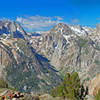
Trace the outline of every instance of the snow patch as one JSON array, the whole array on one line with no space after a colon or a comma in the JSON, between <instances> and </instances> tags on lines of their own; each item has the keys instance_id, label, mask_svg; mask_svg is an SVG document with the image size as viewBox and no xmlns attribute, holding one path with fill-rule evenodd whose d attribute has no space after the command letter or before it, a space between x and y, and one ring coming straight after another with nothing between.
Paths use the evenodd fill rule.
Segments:
<instances>
[{"instance_id":1,"label":"snow patch","mask_svg":"<svg viewBox=\"0 0 100 100\"><path fill-rule=\"evenodd\" d=\"M79 29L73 26L70 26L71 30L75 32L75 34L80 35L78 36L82 35L86 35L86 33L84 29L82 30Z\"/></svg>"},{"instance_id":2,"label":"snow patch","mask_svg":"<svg viewBox=\"0 0 100 100\"><path fill-rule=\"evenodd\" d=\"M82 31L74 27L71 27L72 30L79 33L84 33Z\"/></svg>"},{"instance_id":3,"label":"snow patch","mask_svg":"<svg viewBox=\"0 0 100 100\"><path fill-rule=\"evenodd\" d=\"M21 31L17 26L17 31L21 32Z\"/></svg>"},{"instance_id":4,"label":"snow patch","mask_svg":"<svg viewBox=\"0 0 100 100\"><path fill-rule=\"evenodd\" d=\"M69 41L70 35L63 35L63 36L67 41L67 43L71 43Z\"/></svg>"},{"instance_id":5,"label":"snow patch","mask_svg":"<svg viewBox=\"0 0 100 100\"><path fill-rule=\"evenodd\" d=\"M18 47L17 43L15 43L16 49L20 51L19 52L23 53L24 55L24 52Z\"/></svg>"}]
</instances>

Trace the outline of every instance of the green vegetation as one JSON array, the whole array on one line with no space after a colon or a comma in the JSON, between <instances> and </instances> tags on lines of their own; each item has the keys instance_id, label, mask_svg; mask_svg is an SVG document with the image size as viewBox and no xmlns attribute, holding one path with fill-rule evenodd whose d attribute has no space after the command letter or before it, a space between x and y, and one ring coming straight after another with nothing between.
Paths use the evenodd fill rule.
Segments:
<instances>
[{"instance_id":1,"label":"green vegetation","mask_svg":"<svg viewBox=\"0 0 100 100\"><path fill-rule=\"evenodd\" d=\"M3 100L3 98L4 97L0 96L0 100Z\"/></svg>"},{"instance_id":2,"label":"green vegetation","mask_svg":"<svg viewBox=\"0 0 100 100\"><path fill-rule=\"evenodd\" d=\"M86 96L88 93L88 89L86 86L86 90L83 85L80 84L80 80L77 72L73 72L72 74L67 73L64 80L61 85L56 88L55 89L51 91L51 95L54 97L71 98L69 99L73 100L84 100Z\"/></svg>"},{"instance_id":3,"label":"green vegetation","mask_svg":"<svg viewBox=\"0 0 100 100\"><path fill-rule=\"evenodd\" d=\"M88 48L85 49L85 54L88 55L89 51L88 52Z\"/></svg>"},{"instance_id":4,"label":"green vegetation","mask_svg":"<svg viewBox=\"0 0 100 100\"><path fill-rule=\"evenodd\" d=\"M1 79L0 82L0 90L3 89L8 89L12 91L19 91L13 87L10 87L6 81L7 80Z\"/></svg>"},{"instance_id":5,"label":"green vegetation","mask_svg":"<svg viewBox=\"0 0 100 100\"><path fill-rule=\"evenodd\" d=\"M53 70L52 70L49 68L46 67L48 66L47 63L43 58L40 58L40 56L33 52L32 51L30 47L27 46L29 45L23 46L26 45L22 43L25 41L21 40L18 41L17 45L20 49L20 52L19 50L15 51L19 54L20 58L18 59L20 63L20 64L17 63L15 58L12 55L11 58L12 62L8 62L10 63L6 66L4 70L5 70L7 74L6 78L9 83L14 87L20 91L22 92L24 91L28 93L30 93L30 91L34 91L38 92L38 91L40 92L49 91L58 85L59 82L56 80L54 82L54 78L57 77ZM38 77L39 74L41 77L41 73L40 72L44 73L44 77L43 75L42 78ZM40 90L40 85L42 88L42 90ZM27 87L25 90L24 86ZM43 66L44 67L39 67L39 66ZM45 75L48 74L50 75ZM46 83L48 82L49 84ZM20 44L19 42L20 41Z\"/></svg>"},{"instance_id":6,"label":"green vegetation","mask_svg":"<svg viewBox=\"0 0 100 100\"><path fill-rule=\"evenodd\" d=\"M100 65L100 61L99 60L95 60L94 62L95 64Z\"/></svg>"},{"instance_id":7,"label":"green vegetation","mask_svg":"<svg viewBox=\"0 0 100 100\"><path fill-rule=\"evenodd\" d=\"M8 88L8 86L7 82L3 79L1 80L0 81L0 88Z\"/></svg>"},{"instance_id":8,"label":"green vegetation","mask_svg":"<svg viewBox=\"0 0 100 100\"><path fill-rule=\"evenodd\" d=\"M79 47L83 47L87 46L88 40L87 40L80 38L79 39L75 41L78 43Z\"/></svg>"},{"instance_id":9,"label":"green vegetation","mask_svg":"<svg viewBox=\"0 0 100 100\"><path fill-rule=\"evenodd\" d=\"M100 100L100 88L97 95L95 98L95 100Z\"/></svg>"},{"instance_id":10,"label":"green vegetation","mask_svg":"<svg viewBox=\"0 0 100 100\"><path fill-rule=\"evenodd\" d=\"M86 82L90 80L90 78L89 77L85 78L82 82L84 84Z\"/></svg>"},{"instance_id":11,"label":"green vegetation","mask_svg":"<svg viewBox=\"0 0 100 100\"><path fill-rule=\"evenodd\" d=\"M99 51L100 51L100 46L96 45L95 49Z\"/></svg>"}]
</instances>

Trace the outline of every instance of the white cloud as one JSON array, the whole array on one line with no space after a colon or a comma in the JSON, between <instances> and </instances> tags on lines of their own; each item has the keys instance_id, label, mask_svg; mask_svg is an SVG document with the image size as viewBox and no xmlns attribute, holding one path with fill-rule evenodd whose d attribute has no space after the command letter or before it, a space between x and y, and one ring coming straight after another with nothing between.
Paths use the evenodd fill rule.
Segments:
<instances>
[{"instance_id":1,"label":"white cloud","mask_svg":"<svg viewBox=\"0 0 100 100\"><path fill-rule=\"evenodd\" d=\"M52 26L56 24L62 22L60 21L64 19L58 16L54 17L50 17L35 15L37 16L27 16L21 17L17 17L16 21L17 21L23 25L23 27L27 28L29 30L40 30L41 28L41 30Z\"/></svg>"},{"instance_id":2,"label":"white cloud","mask_svg":"<svg viewBox=\"0 0 100 100\"><path fill-rule=\"evenodd\" d=\"M62 20L63 20L63 18L58 16L55 16L55 19L56 17L59 21Z\"/></svg>"},{"instance_id":3,"label":"white cloud","mask_svg":"<svg viewBox=\"0 0 100 100\"><path fill-rule=\"evenodd\" d=\"M79 19L74 19L73 18L72 23L78 23L79 21Z\"/></svg>"},{"instance_id":4,"label":"white cloud","mask_svg":"<svg viewBox=\"0 0 100 100\"><path fill-rule=\"evenodd\" d=\"M17 21L20 22L22 22L22 18L21 17L17 17Z\"/></svg>"}]
</instances>

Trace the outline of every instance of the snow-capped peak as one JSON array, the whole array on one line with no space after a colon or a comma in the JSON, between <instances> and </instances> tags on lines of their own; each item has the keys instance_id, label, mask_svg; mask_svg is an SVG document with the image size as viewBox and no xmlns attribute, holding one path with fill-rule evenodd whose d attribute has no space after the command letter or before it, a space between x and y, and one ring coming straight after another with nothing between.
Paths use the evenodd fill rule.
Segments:
<instances>
[{"instance_id":1,"label":"snow-capped peak","mask_svg":"<svg viewBox=\"0 0 100 100\"><path fill-rule=\"evenodd\" d=\"M73 32L76 32L74 33L80 36L81 35L87 35L87 33L84 29L84 28L78 25L76 26L69 26Z\"/></svg>"}]
</instances>

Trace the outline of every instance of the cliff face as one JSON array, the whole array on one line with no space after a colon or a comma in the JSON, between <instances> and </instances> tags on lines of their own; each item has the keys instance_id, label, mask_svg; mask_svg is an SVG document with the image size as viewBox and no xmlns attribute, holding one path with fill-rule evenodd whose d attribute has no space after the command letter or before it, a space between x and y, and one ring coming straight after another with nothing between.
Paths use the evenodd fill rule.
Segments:
<instances>
[{"instance_id":1,"label":"cliff face","mask_svg":"<svg viewBox=\"0 0 100 100\"><path fill-rule=\"evenodd\" d=\"M26 41L22 39L14 38L8 37L10 38L5 39L5 37L2 37L0 43L0 77L4 77L10 85L16 88L21 91L24 91L30 93L42 93L48 91L53 88L59 84L60 84L61 80L60 76L58 74L57 76L57 71L55 70L53 66L50 65L47 59L40 55L36 53L32 47Z\"/></svg>"},{"instance_id":2,"label":"cliff face","mask_svg":"<svg viewBox=\"0 0 100 100\"><path fill-rule=\"evenodd\" d=\"M89 83L89 95L91 95L96 96L98 93L99 88L100 90L100 74L96 75Z\"/></svg>"},{"instance_id":3,"label":"cliff face","mask_svg":"<svg viewBox=\"0 0 100 100\"><path fill-rule=\"evenodd\" d=\"M5 20L6 21L0 21L0 33L1 35L4 34L10 35L11 37L16 38L21 38L26 39L27 38L27 34L24 30L20 25L20 24L17 23L12 21L13 22L9 21Z\"/></svg>"},{"instance_id":4,"label":"cliff face","mask_svg":"<svg viewBox=\"0 0 100 100\"><path fill-rule=\"evenodd\" d=\"M3 74L3 69L6 68L4 67L8 65L8 64L11 60L8 54L4 49L3 47L0 47L0 78L3 77L5 77L5 74Z\"/></svg>"},{"instance_id":5,"label":"cliff face","mask_svg":"<svg viewBox=\"0 0 100 100\"><path fill-rule=\"evenodd\" d=\"M67 72L77 71L80 75L80 76L83 80L84 81L88 80L92 78L98 73L100 72L100 66L99 68L100 60L100 33L95 30L97 29L98 31L98 26L96 29L92 29L87 27L76 26L72 26L60 23L53 28L46 34L46 33L41 36L37 39L37 42L36 39L32 39L36 41L35 43L34 41L32 46L36 49L36 51L41 54L42 54L49 59L51 64L56 67L56 69L60 71L60 73L64 73L63 74Z\"/></svg>"}]
</instances>

